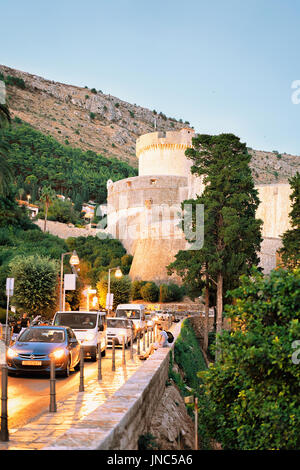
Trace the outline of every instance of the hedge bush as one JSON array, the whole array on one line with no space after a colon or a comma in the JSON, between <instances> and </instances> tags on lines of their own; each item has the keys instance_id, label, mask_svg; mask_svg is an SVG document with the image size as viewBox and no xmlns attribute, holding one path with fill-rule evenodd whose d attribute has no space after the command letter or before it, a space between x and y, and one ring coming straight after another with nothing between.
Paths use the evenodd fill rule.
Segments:
<instances>
[{"instance_id":1,"label":"hedge bush","mask_svg":"<svg viewBox=\"0 0 300 470\"><path fill-rule=\"evenodd\" d=\"M160 287L159 301L162 302L167 302L178 301L182 300L184 293L184 289L179 286L176 284L173 283L169 284L161 284Z\"/></svg>"},{"instance_id":2,"label":"hedge bush","mask_svg":"<svg viewBox=\"0 0 300 470\"><path fill-rule=\"evenodd\" d=\"M146 284L145 285L141 287L140 291L141 293L142 299L149 302L157 302L159 294L159 289L155 283L153 282L146 282Z\"/></svg>"}]
</instances>

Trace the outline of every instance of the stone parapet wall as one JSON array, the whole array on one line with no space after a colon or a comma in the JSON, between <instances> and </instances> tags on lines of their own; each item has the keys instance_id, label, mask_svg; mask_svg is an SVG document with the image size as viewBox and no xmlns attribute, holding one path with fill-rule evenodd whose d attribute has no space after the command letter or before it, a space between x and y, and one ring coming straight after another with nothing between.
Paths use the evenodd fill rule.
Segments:
<instances>
[{"instance_id":1,"label":"stone parapet wall","mask_svg":"<svg viewBox=\"0 0 300 470\"><path fill-rule=\"evenodd\" d=\"M80 228L68 225L64 223L53 221L47 221L46 231L53 235L57 236L60 238L66 239L70 237L91 236L96 236L97 232L97 229L91 228ZM39 219L34 223L38 226L43 230L44 224L44 219Z\"/></svg>"}]
</instances>

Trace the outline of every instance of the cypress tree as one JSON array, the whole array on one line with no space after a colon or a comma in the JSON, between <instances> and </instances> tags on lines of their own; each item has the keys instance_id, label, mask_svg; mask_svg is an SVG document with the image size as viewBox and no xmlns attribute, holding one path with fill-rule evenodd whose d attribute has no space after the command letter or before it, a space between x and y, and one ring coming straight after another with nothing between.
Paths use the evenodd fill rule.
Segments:
<instances>
[{"instance_id":1,"label":"cypress tree","mask_svg":"<svg viewBox=\"0 0 300 470\"><path fill-rule=\"evenodd\" d=\"M192 279L193 285L206 286L206 301L209 297L208 288L216 289L217 301L216 333L221 333L222 327L223 302L224 292L238 285L239 276L250 272L252 265L257 265L259 261L258 254L262 240L260 232L262 221L255 218L255 214L259 201L249 165L251 157L248 153L246 143L241 143L239 138L232 134L222 134L215 136L203 134L195 137L192 141L193 147L186 150L186 156L193 161L191 173L203 178L205 188L202 194L192 201L184 201L195 205L204 203L204 244L200 250L179 252L174 263L169 266L169 272L175 271L184 278L185 283ZM206 311L208 322L208 305Z\"/></svg>"}]
</instances>

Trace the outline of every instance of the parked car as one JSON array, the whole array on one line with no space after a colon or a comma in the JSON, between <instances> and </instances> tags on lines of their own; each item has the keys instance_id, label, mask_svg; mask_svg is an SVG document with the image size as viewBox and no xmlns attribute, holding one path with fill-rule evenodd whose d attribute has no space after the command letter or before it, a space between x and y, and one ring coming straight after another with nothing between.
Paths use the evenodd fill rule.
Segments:
<instances>
[{"instance_id":1,"label":"parked car","mask_svg":"<svg viewBox=\"0 0 300 470\"><path fill-rule=\"evenodd\" d=\"M40 326L26 328L18 337L14 345L8 348L6 356L8 369L8 373L16 373L20 372L35 373L50 372L50 365L51 359L55 359L55 369L57 374L61 374L68 377L72 368L79 369L80 363L80 345L72 329L68 327Z\"/></svg>"},{"instance_id":2,"label":"parked car","mask_svg":"<svg viewBox=\"0 0 300 470\"><path fill-rule=\"evenodd\" d=\"M127 347L129 343L132 333L134 336L134 325L132 320L123 317L117 318L119 317L107 317L107 331L106 329L107 336L107 345L111 347L113 338L115 338L115 345L122 345L123 341L123 336L125 339L125 347Z\"/></svg>"},{"instance_id":3,"label":"parked car","mask_svg":"<svg viewBox=\"0 0 300 470\"><path fill-rule=\"evenodd\" d=\"M101 344L101 352L104 357L106 353L106 311L67 311L65 312L57 312L54 317L53 321L53 325L69 326L74 332L79 342L83 345L85 356L90 358L94 361L96 361L98 348Z\"/></svg>"},{"instance_id":4,"label":"parked car","mask_svg":"<svg viewBox=\"0 0 300 470\"><path fill-rule=\"evenodd\" d=\"M116 313L115 317L122 317L127 318L133 321L135 332L135 337L137 333L137 332L142 330L146 325L145 318L145 306L142 304L120 304L117 306Z\"/></svg>"}]
</instances>

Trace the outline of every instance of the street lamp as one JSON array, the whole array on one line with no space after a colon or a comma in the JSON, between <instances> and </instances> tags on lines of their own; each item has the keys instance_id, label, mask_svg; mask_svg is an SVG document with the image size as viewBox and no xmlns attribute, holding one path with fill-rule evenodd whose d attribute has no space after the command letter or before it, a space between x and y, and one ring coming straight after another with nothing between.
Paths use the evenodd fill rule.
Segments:
<instances>
[{"instance_id":1,"label":"street lamp","mask_svg":"<svg viewBox=\"0 0 300 470\"><path fill-rule=\"evenodd\" d=\"M75 266L79 264L79 258L75 250L72 252L61 253L61 266L60 285L60 297L59 308L61 312L63 308L63 264L64 256L69 255L71 255L70 261L70 265L73 266Z\"/></svg>"},{"instance_id":2,"label":"street lamp","mask_svg":"<svg viewBox=\"0 0 300 470\"><path fill-rule=\"evenodd\" d=\"M90 294L96 294L97 292L97 290L96 289L92 289L91 286L89 286L86 291L87 295L87 311L89 311L89 298ZM96 299L98 300L97 296ZM94 306L95 301L93 304Z\"/></svg>"},{"instance_id":3,"label":"street lamp","mask_svg":"<svg viewBox=\"0 0 300 470\"><path fill-rule=\"evenodd\" d=\"M108 301L108 316L109 316L111 308L110 295L110 275L111 271L116 270L115 276L118 278L121 278L122 276L122 272L119 266L114 268L109 268L108 273L108 293L107 297Z\"/></svg>"}]
</instances>

